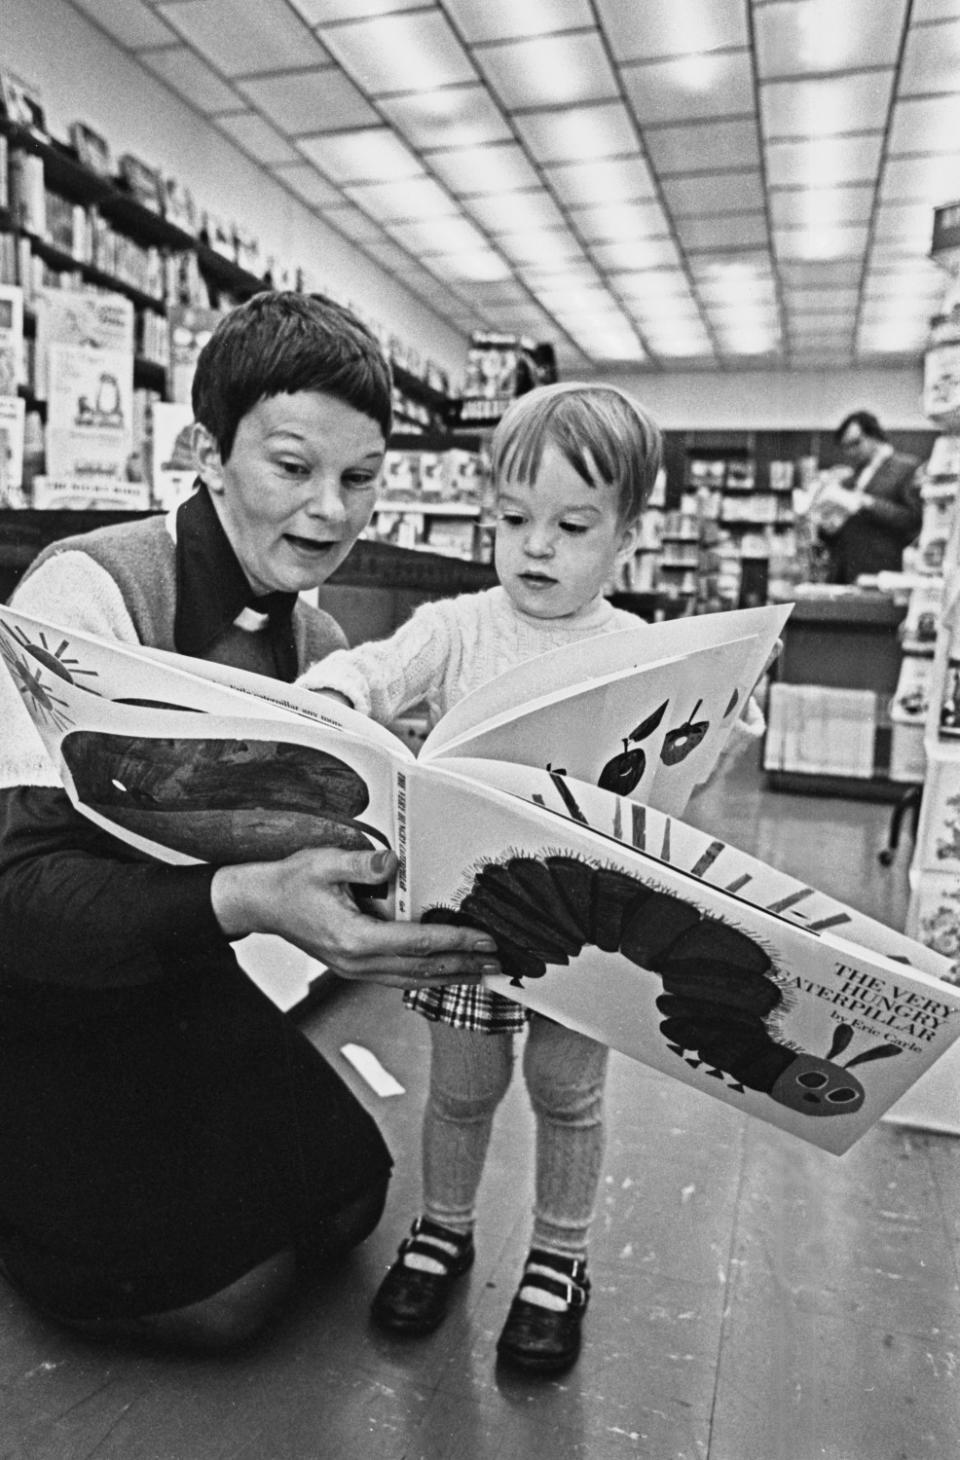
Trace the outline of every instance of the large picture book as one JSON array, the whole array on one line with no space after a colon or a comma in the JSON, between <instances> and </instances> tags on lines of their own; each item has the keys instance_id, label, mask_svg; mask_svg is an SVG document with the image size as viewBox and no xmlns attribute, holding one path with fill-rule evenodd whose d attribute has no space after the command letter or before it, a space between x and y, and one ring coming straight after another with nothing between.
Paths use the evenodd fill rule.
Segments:
<instances>
[{"instance_id":1,"label":"large picture book","mask_svg":"<svg viewBox=\"0 0 960 1460\"><path fill-rule=\"evenodd\" d=\"M679 819L693 789L710 775L790 609L753 609L630 629L551 652L505 673L455 706L430 733L418 757L389 731L319 695L222 666L102 640L0 607L0 654L67 791L78 810L140 851L172 862L278 859L304 846L393 847L401 863L395 885L373 902L397 917L456 922L487 929L497 942L502 970L490 987L681 1081L832 1152L846 1151L960 1035L960 990L940 980L947 961L918 943Z\"/></svg>"}]
</instances>

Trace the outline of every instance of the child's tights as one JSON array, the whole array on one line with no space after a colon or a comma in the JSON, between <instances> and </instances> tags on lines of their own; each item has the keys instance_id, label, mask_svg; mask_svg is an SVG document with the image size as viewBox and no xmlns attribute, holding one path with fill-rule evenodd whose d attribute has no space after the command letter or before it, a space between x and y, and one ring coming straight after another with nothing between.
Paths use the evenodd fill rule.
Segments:
<instances>
[{"instance_id":1,"label":"child's tights","mask_svg":"<svg viewBox=\"0 0 960 1460\"><path fill-rule=\"evenodd\" d=\"M536 1121L536 1173L532 1246L583 1257L596 1199L604 1149L603 1094L608 1056L607 1048L538 1014L532 1014L524 1046L522 1066ZM465 1031L432 1021L431 1079L423 1130L424 1215L455 1232L470 1232L474 1226L476 1198L491 1135L494 1115L508 1087L514 1063L513 1034Z\"/></svg>"}]
</instances>

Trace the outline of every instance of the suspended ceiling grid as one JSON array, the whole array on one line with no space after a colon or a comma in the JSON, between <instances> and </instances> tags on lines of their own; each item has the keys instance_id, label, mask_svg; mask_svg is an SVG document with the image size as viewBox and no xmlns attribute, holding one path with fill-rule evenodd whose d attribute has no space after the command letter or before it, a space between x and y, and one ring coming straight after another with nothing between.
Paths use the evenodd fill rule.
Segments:
<instances>
[{"instance_id":1,"label":"suspended ceiling grid","mask_svg":"<svg viewBox=\"0 0 960 1460\"><path fill-rule=\"evenodd\" d=\"M948 280L929 257L933 207L960 199L960 0L419 0L71 0L75 7L332 227L461 330L510 330L555 343L562 370L603 366L655 371L874 366L917 360Z\"/></svg>"}]
</instances>

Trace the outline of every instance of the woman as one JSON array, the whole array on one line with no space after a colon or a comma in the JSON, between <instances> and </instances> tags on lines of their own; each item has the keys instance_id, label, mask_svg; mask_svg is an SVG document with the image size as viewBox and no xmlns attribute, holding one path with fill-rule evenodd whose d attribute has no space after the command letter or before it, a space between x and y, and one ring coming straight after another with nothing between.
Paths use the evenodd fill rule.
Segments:
<instances>
[{"instance_id":1,"label":"woman","mask_svg":"<svg viewBox=\"0 0 960 1460\"><path fill-rule=\"evenodd\" d=\"M280 934L342 976L413 988L474 981L496 962L493 942L475 930L385 923L362 914L347 886L380 883L397 867L392 853L304 850L282 861L229 866L168 867L145 858L75 813L62 789L37 774L36 742L21 709L2 704L4 782L0 802L0 1261L9 1281L49 1316L87 1332L209 1347L231 1344L258 1331L299 1278L368 1235L382 1212L391 1161L375 1124L313 1047L241 972L229 942L254 931ZM335 622L297 597L330 577L369 520L390 427L391 381L377 342L349 312L317 296L265 292L225 318L200 356L193 389L198 490L171 518L148 519L61 541L40 555L17 590L15 607L80 630L179 651L290 680L345 639Z\"/></svg>"}]
</instances>

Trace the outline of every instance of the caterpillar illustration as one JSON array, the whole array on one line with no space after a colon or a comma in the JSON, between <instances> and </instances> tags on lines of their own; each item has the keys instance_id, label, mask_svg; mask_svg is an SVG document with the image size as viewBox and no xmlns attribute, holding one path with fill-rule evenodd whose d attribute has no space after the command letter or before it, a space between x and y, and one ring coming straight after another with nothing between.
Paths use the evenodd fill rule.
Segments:
<instances>
[{"instance_id":1,"label":"caterpillar illustration","mask_svg":"<svg viewBox=\"0 0 960 1460\"><path fill-rule=\"evenodd\" d=\"M677 896L648 885L621 870L597 866L576 856L555 854L540 858L521 856L483 866L457 908L438 906L425 910L422 921L464 924L486 930L496 941L502 969L515 987L546 974L548 965L565 965L588 944L621 956L659 976L664 989L655 1001L662 1018L659 1027L672 1052L718 1079L730 1078L733 1091L757 1090L791 1110L818 1117L855 1112L866 1099L862 1084L848 1072L854 1066L901 1053L899 1046L886 1043L858 1054L845 1067L834 1062L854 1038L851 1026L839 1023L825 1058L790 1047L775 1039L775 1017L786 1005L771 957L753 938Z\"/></svg>"}]
</instances>

